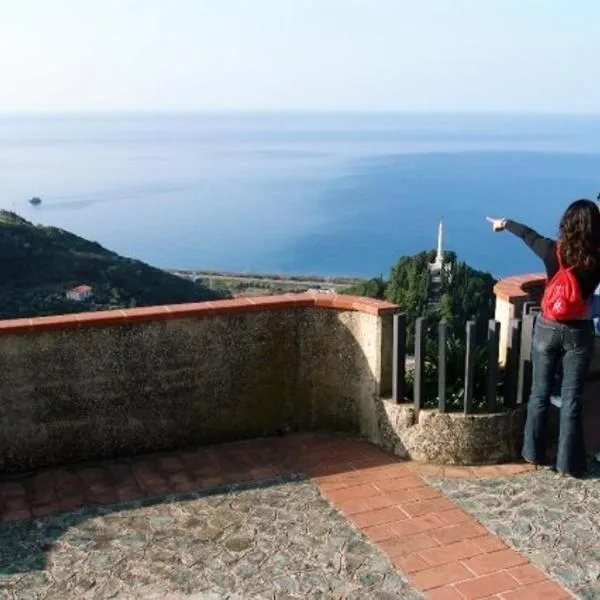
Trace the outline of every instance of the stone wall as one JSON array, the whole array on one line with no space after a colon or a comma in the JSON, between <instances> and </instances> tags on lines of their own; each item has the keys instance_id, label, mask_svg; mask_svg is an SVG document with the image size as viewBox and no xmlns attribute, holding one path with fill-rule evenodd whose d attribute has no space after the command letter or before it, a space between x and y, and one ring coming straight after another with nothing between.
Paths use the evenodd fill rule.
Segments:
<instances>
[{"instance_id":1,"label":"stone wall","mask_svg":"<svg viewBox=\"0 0 600 600\"><path fill-rule=\"evenodd\" d=\"M523 305L528 301L539 301L541 297L541 291L546 276L542 273L535 273L504 278L496 283L494 291L496 297L495 318L500 324L499 357L499 362L504 365L507 355L508 336L510 320L521 318Z\"/></svg>"},{"instance_id":2,"label":"stone wall","mask_svg":"<svg viewBox=\"0 0 600 600\"><path fill-rule=\"evenodd\" d=\"M524 418L523 407L503 413L467 415L460 413L441 413L436 410L422 410L417 414L412 405L398 405L387 399L378 400L379 435L378 444L383 448L401 457L435 464L468 465L496 464L519 460L522 442Z\"/></svg>"},{"instance_id":3,"label":"stone wall","mask_svg":"<svg viewBox=\"0 0 600 600\"><path fill-rule=\"evenodd\" d=\"M348 431L372 439L377 437L375 399L391 388L392 314L396 307L387 303L345 296L300 294L284 296L135 309L0 322L0 472L19 471L49 465L271 435L296 429L321 428Z\"/></svg>"}]
</instances>

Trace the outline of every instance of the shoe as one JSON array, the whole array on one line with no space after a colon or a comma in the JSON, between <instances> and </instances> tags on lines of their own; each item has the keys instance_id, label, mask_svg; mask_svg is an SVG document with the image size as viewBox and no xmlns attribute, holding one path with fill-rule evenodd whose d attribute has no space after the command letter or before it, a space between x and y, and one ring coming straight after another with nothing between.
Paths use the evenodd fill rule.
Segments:
<instances>
[{"instance_id":1,"label":"shoe","mask_svg":"<svg viewBox=\"0 0 600 600\"><path fill-rule=\"evenodd\" d=\"M586 475L585 471L581 472L573 473L557 471L557 474L562 478L582 479L586 477Z\"/></svg>"},{"instance_id":2,"label":"shoe","mask_svg":"<svg viewBox=\"0 0 600 600\"><path fill-rule=\"evenodd\" d=\"M527 464L533 465L536 470L546 468L547 466L542 462L531 460L528 459L523 457L524 462L529 463Z\"/></svg>"}]
</instances>

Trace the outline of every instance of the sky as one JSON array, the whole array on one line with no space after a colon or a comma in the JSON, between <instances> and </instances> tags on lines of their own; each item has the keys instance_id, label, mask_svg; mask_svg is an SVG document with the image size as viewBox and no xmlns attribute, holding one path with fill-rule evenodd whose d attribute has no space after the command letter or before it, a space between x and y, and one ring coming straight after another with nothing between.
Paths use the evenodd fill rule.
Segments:
<instances>
[{"instance_id":1,"label":"sky","mask_svg":"<svg viewBox=\"0 0 600 600\"><path fill-rule=\"evenodd\" d=\"M600 4L599 0L330 0L0 0L0 112L143 111L274 111L305 110L316 111L531 112L584 114L600 112Z\"/></svg>"}]
</instances>

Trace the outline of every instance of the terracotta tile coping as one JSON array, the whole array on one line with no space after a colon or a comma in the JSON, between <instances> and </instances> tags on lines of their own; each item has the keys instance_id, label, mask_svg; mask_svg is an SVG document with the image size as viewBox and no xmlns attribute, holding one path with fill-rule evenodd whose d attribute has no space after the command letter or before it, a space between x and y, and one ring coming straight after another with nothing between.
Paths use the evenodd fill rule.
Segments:
<instances>
[{"instance_id":1,"label":"terracotta tile coping","mask_svg":"<svg viewBox=\"0 0 600 600\"><path fill-rule=\"evenodd\" d=\"M51 330L79 328L89 326L107 326L174 319L236 314L267 310L298 308L328 308L342 310L352 310L377 315L395 311L398 307L394 304L374 299L348 295L317 293L299 293L293 294L240 298L214 301L100 311L41 317L0 320L0 334L21 334Z\"/></svg>"},{"instance_id":2,"label":"terracotta tile coping","mask_svg":"<svg viewBox=\"0 0 600 600\"><path fill-rule=\"evenodd\" d=\"M545 283L546 277L544 273L530 273L519 275L511 276L498 281L494 287L494 293L496 297L510 302L516 299L526 299L529 295L528 286L539 286Z\"/></svg>"}]
</instances>

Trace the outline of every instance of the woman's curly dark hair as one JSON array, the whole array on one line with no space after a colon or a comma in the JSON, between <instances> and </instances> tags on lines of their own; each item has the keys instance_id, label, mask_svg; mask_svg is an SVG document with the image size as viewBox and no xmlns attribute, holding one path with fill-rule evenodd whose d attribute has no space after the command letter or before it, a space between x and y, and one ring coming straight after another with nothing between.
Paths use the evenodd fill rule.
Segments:
<instances>
[{"instance_id":1,"label":"woman's curly dark hair","mask_svg":"<svg viewBox=\"0 0 600 600\"><path fill-rule=\"evenodd\" d=\"M566 210L560 220L558 239L561 257L567 265L587 269L593 269L596 265L596 258L600 245L600 210L595 202L585 199L574 201Z\"/></svg>"}]
</instances>

